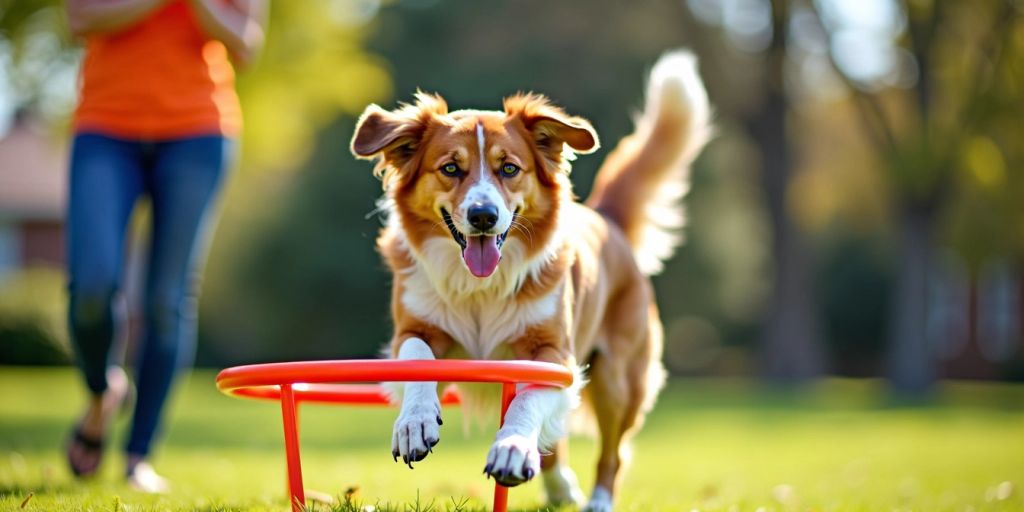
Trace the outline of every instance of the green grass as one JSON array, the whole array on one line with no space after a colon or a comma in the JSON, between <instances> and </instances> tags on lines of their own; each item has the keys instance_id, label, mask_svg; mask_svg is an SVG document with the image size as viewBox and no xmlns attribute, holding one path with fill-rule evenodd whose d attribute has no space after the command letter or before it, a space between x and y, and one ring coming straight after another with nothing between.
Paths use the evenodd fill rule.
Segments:
<instances>
[{"instance_id":1,"label":"green grass","mask_svg":"<svg viewBox=\"0 0 1024 512\"><path fill-rule=\"evenodd\" d=\"M752 381L684 380L671 382L635 444L635 460L626 478L618 510L654 511L701 510L836 510L1004 511L1024 509L1024 386L957 383L943 385L933 404L897 407L887 403L880 382L830 380L800 391L765 390ZM134 493L120 483L121 457L112 449L101 476L87 484L73 481L58 450L85 397L71 370L0 368L0 510L18 510L29 493L33 494L23 510L282 510L286 507L283 452L278 409L274 404L230 399L215 392L212 372L196 372L175 400L171 426L154 462L174 483L174 492L161 498ZM438 449L412 471L392 461L389 450L392 410L307 405L302 410L303 469L307 487L338 496L356 486L355 499L383 510L416 510L417 495L421 511L433 504L433 510L486 510L492 485L481 473L492 429L464 433L458 411L449 408ZM593 480L594 442L581 438L573 441L572 462L586 488ZM539 484L532 483L510 491L512 508L533 511L543 503Z\"/></svg>"}]
</instances>

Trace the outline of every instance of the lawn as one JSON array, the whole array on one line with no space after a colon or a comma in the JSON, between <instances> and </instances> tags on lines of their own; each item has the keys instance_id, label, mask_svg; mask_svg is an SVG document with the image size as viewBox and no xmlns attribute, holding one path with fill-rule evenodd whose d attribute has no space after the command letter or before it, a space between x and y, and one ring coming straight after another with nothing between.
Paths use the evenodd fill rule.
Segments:
<instances>
[{"instance_id":1,"label":"lawn","mask_svg":"<svg viewBox=\"0 0 1024 512\"><path fill-rule=\"evenodd\" d=\"M945 384L929 405L897 406L888 402L879 381L829 380L799 391L767 390L750 381L678 380L671 382L635 444L634 461L626 479L618 510L652 511L703 510L742 511L835 510L1006 511L1024 508L1024 386L959 383ZM156 457L156 466L175 483L171 495L156 497L135 494L119 482L120 456L112 452L101 476L87 485L72 480L58 449L84 398L73 373L65 369L0 368L0 510L19 510L31 493L23 510L282 510L286 508L283 451L278 410L273 404L230 399L215 392L212 371L196 371L177 397L167 438ZM393 410L308 406L302 412L302 440L306 486L337 496L355 487L354 499L382 510L413 510L418 496L420 509L486 510L492 487L481 474L491 429L463 431L458 410L447 409L441 441L434 454L411 470L392 461L389 448ZM594 442L581 438L573 443L572 462L586 488L593 479ZM540 484L532 483L510 492L513 509L534 510L542 503Z\"/></svg>"}]
</instances>

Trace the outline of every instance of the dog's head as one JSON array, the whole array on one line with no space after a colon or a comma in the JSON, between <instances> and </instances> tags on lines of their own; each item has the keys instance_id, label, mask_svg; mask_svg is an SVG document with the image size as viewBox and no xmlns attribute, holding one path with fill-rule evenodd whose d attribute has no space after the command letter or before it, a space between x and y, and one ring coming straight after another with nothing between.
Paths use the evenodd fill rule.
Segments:
<instances>
[{"instance_id":1,"label":"dog's head","mask_svg":"<svg viewBox=\"0 0 1024 512\"><path fill-rule=\"evenodd\" d=\"M381 177L410 243L418 248L433 237L449 238L452 250L459 250L466 267L474 275L483 279L494 273L500 263L502 247L512 238L524 244L527 255L541 249L553 230L560 201L571 194L567 176L572 152L588 153L598 149L598 138L590 122L567 114L537 94L521 94L504 99L504 111L449 111L442 97L418 93L415 103L390 111L371 104L359 119L350 149L358 157L378 160L376 174Z\"/></svg>"}]
</instances>

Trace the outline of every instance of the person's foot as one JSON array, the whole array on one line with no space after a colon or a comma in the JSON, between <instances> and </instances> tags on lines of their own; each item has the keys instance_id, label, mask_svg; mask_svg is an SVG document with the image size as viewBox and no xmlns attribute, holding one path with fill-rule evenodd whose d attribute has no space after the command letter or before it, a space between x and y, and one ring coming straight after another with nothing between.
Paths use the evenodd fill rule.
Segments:
<instances>
[{"instance_id":1,"label":"person's foot","mask_svg":"<svg viewBox=\"0 0 1024 512\"><path fill-rule=\"evenodd\" d=\"M127 479L127 484L136 491L157 494L162 494L168 492L170 485L166 479L155 472L151 465L143 460L135 459L130 456L128 460Z\"/></svg>"},{"instance_id":2,"label":"person's foot","mask_svg":"<svg viewBox=\"0 0 1024 512\"><path fill-rule=\"evenodd\" d=\"M103 454L103 450L106 433L116 414L128 395L130 385L126 374L120 367L112 366L107 370L108 388L102 395L91 397L86 412L74 429L67 444L66 451L67 460L72 471L78 477L89 477L98 470Z\"/></svg>"}]
</instances>

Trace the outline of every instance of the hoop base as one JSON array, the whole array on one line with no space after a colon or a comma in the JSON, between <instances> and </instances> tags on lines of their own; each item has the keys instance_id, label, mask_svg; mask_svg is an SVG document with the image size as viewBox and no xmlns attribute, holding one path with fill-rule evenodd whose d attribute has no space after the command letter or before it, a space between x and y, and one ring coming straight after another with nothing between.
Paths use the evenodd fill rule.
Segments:
<instances>
[{"instance_id":1,"label":"hoop base","mask_svg":"<svg viewBox=\"0 0 1024 512\"><path fill-rule=\"evenodd\" d=\"M499 428L504 422L505 414L515 396L517 383L564 387L572 384L573 374L566 368L555 364L527 361L488 361L448 360L421 361L367 360L316 361L251 365L228 368L219 373L216 380L218 390L230 396L279 401L281 405L288 476L289 498L293 512L305 510L305 492L302 479L297 407L303 402L364 405L388 405L388 396L380 385L341 385L336 383L436 381L453 382L490 382L503 384ZM493 506L494 512L506 512L508 489L496 483ZM442 397L442 405L454 405L459 402L457 394L446 390Z\"/></svg>"}]
</instances>

